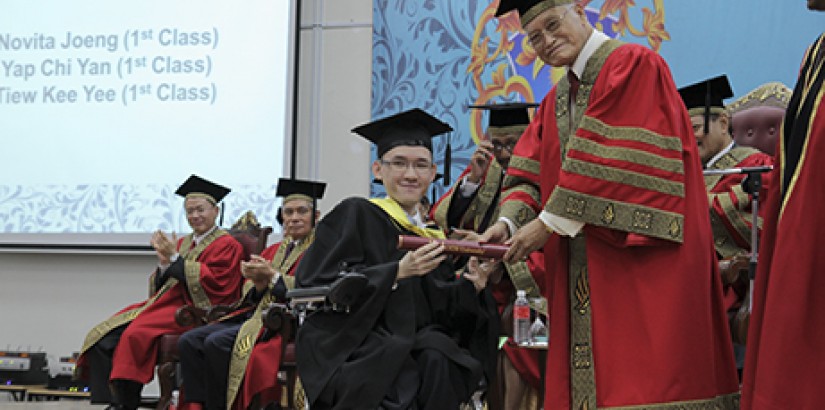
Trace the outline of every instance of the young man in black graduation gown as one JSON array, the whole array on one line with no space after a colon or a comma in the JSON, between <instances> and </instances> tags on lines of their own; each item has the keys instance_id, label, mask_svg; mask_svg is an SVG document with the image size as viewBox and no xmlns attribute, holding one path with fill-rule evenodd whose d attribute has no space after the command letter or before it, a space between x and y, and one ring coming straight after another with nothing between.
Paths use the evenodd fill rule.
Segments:
<instances>
[{"instance_id":1,"label":"young man in black graduation gown","mask_svg":"<svg viewBox=\"0 0 825 410\"><path fill-rule=\"evenodd\" d=\"M417 206L437 172L432 160L431 137L452 129L418 108L358 127L353 131L377 144L378 159L372 164L373 174L385 184L388 197L379 199L348 198L339 204L318 224L315 242L308 250L296 274L298 288L332 284L342 270L358 271L368 278L368 283L348 313L318 311L308 316L299 329L296 345L298 370L312 409L457 409L491 375L498 331L495 303L485 287L487 278L475 273L458 277L439 244L431 243L413 251L397 250L397 235L413 235L443 239L442 231L426 228Z\"/></svg>"}]
</instances>

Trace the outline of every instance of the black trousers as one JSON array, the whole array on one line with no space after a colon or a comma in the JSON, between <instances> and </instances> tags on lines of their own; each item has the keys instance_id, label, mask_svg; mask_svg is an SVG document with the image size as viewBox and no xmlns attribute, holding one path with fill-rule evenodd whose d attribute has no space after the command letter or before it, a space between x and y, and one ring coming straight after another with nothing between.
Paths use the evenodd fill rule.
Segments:
<instances>
[{"instance_id":1,"label":"black trousers","mask_svg":"<svg viewBox=\"0 0 825 410\"><path fill-rule=\"evenodd\" d=\"M110 374L112 369L112 361L114 351L123 333L128 325L123 325L111 331L90 348L86 354L89 366L89 378L90 400L92 404L111 403L112 397L109 385Z\"/></svg>"},{"instance_id":2,"label":"black trousers","mask_svg":"<svg viewBox=\"0 0 825 410\"><path fill-rule=\"evenodd\" d=\"M242 323L224 322L216 322L211 324L193 329L184 333L178 341L178 345L185 401L202 403L206 409L226 409L226 394L230 362L234 343Z\"/></svg>"}]
</instances>

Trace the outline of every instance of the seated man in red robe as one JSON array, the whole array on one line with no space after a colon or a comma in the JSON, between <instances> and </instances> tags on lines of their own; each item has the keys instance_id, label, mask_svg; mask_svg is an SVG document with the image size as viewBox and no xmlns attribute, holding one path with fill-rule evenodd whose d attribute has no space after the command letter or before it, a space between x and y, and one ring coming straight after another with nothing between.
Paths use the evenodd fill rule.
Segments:
<instances>
[{"instance_id":1,"label":"seated man in red robe","mask_svg":"<svg viewBox=\"0 0 825 410\"><path fill-rule=\"evenodd\" d=\"M181 409L226 409L228 403L232 408L246 409L257 394L262 404L277 401L281 391L277 380L282 344L280 336L268 334L262 327L262 311L272 303L285 301L286 290L294 288L294 272L304 252L314 240L314 226L320 213L316 210L316 200L322 198L326 183L289 179L279 179L277 195L284 198L282 206L279 210L278 220L283 226L283 240L265 249L261 255L252 255L250 261L240 263L243 276L249 280L250 289L246 292L238 309L223 320L186 332L178 342L183 380L185 405Z\"/></svg>"},{"instance_id":2,"label":"seated man in red robe","mask_svg":"<svg viewBox=\"0 0 825 410\"><path fill-rule=\"evenodd\" d=\"M188 222L194 233L178 240L157 230L150 241L157 252L159 266L150 278L151 296L146 300L129 306L95 327L87 334L78 363L79 376L90 379L91 399L93 403L111 403L111 409L135 409L139 406L142 386L152 380L157 358L160 337L165 334L179 334L189 329L175 323L175 310L184 305L192 305L203 308L236 302L240 296L241 282L240 264L244 254L242 245L215 224L220 211L218 203L229 193L229 189L193 175L175 192L185 198L184 205Z\"/></svg>"},{"instance_id":3,"label":"seated man in red robe","mask_svg":"<svg viewBox=\"0 0 825 410\"><path fill-rule=\"evenodd\" d=\"M700 158L706 170L719 170L735 168L768 166L773 165L773 159L768 155L754 148L736 145L730 132L730 116L722 100L733 96L727 76L723 75L681 88L679 92L690 116ZM742 184L746 173L704 175L710 210L710 217L716 255L721 260L733 258L738 255L749 254L751 250L752 220L752 196L744 190ZM723 275L724 304L729 316L733 317L742 304L748 291L747 275L730 277ZM744 345L733 344L738 370L744 363ZM770 173L765 173L760 177L765 191L770 184Z\"/></svg>"}]
</instances>

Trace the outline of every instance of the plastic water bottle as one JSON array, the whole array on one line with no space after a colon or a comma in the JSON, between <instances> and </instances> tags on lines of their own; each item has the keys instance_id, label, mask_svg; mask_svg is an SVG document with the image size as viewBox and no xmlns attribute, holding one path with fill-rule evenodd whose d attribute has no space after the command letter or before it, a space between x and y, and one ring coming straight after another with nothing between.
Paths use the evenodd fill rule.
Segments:
<instances>
[{"instance_id":1,"label":"plastic water bottle","mask_svg":"<svg viewBox=\"0 0 825 410\"><path fill-rule=\"evenodd\" d=\"M535 320L530 327L529 334L530 341L532 345L537 346L547 346L548 342L548 330L538 314Z\"/></svg>"},{"instance_id":2,"label":"plastic water bottle","mask_svg":"<svg viewBox=\"0 0 825 410\"><path fill-rule=\"evenodd\" d=\"M524 290L518 290L516 299L514 302L513 311L514 341L519 345L525 345L529 344L530 316L530 307Z\"/></svg>"},{"instance_id":3,"label":"plastic water bottle","mask_svg":"<svg viewBox=\"0 0 825 410\"><path fill-rule=\"evenodd\" d=\"M177 390L173 390L168 410L175 410L178 408L179 404L179 391Z\"/></svg>"}]
</instances>

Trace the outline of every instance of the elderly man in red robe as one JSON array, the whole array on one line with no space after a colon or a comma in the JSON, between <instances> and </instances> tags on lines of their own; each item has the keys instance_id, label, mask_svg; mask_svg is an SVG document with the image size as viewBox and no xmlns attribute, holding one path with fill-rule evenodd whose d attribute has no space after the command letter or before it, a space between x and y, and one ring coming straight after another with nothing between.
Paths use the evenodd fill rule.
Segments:
<instances>
[{"instance_id":1,"label":"elderly man in red robe","mask_svg":"<svg viewBox=\"0 0 825 410\"><path fill-rule=\"evenodd\" d=\"M193 175L175 193L185 197L184 205L188 222L193 230L192 234L178 240L157 230L150 241L158 256L159 266L150 278L151 296L146 300L129 306L93 328L86 336L78 365L79 376L90 378L91 399L93 403L109 402L112 409L136 409L140 404L142 386L152 380L158 354L160 336L167 334L180 334L189 329L175 323L175 311L181 306L192 305L202 308L235 302L240 296L242 278L239 267L244 255L242 245L215 223L221 209L217 204L229 193L229 189Z\"/></svg>"},{"instance_id":2,"label":"elderly man in red robe","mask_svg":"<svg viewBox=\"0 0 825 410\"><path fill-rule=\"evenodd\" d=\"M762 245L760 251L753 296L753 310L748 334L742 393L742 409L819 409L824 406L821 379L825 366L821 347L825 341L825 260L820 254L819 241L825 234L825 225L820 208L825 201L825 175L821 168L825 145L825 106L822 102L825 77L825 33L809 47L804 57L798 79L787 109L779 140L776 165L773 171L774 181L768 193ZM825 0L808 0L809 10L825 11Z\"/></svg>"},{"instance_id":3,"label":"elderly man in red robe","mask_svg":"<svg viewBox=\"0 0 825 410\"><path fill-rule=\"evenodd\" d=\"M550 341L546 368L545 409L643 408L662 409L681 407L731 409L738 407L738 385L709 224L707 199L690 121L664 60L650 49L609 39L590 25L582 5L566 0L502 0L497 15L517 9L531 45L544 62L554 67L566 67L568 74L546 95L535 118L519 140L505 178L501 218L481 239L511 241L505 261L521 260L543 246L550 289Z\"/></svg>"}]
</instances>

